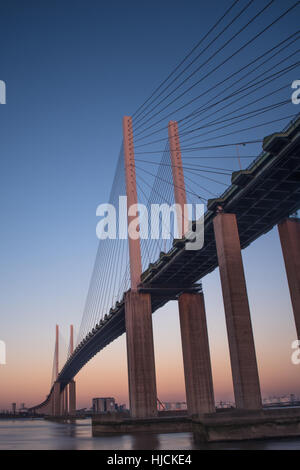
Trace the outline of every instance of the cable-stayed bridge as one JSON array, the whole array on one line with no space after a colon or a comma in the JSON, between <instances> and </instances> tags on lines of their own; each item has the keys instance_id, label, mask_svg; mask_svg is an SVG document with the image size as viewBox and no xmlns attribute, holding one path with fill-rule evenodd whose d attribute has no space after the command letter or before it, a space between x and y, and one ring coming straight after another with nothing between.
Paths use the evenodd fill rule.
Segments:
<instances>
[{"instance_id":1,"label":"cable-stayed bridge","mask_svg":"<svg viewBox=\"0 0 300 470\"><path fill-rule=\"evenodd\" d=\"M288 17L299 10L299 2L290 2L276 16L272 10L274 2L234 1L197 44L131 117L123 118L123 138L109 201L110 207L115 208L116 236L100 240L77 342L74 346L72 333L68 358L60 370L57 364L58 342L55 352L55 371L50 392L45 402L35 407L36 412L53 415L75 411L75 375L98 352L125 332L127 344L130 406L132 417L156 416L157 403L152 324L152 313L171 300L178 300L179 306L188 411L192 413L213 412L215 408L204 300L201 278L219 266L223 294L236 406L245 409L261 408L261 397L254 342L241 250L278 224L295 318L297 333L300 338L300 222L295 215L300 205L300 119L297 113L297 90L291 86L299 76L299 32L288 29ZM200 250L186 249L193 231L198 227L194 206L200 203L204 205L204 245ZM137 238L122 236L137 217L127 209L141 202L146 210L139 210L139 223L142 228ZM162 203L170 207L175 203L180 210L173 215L174 224L166 225L160 214ZM119 210L120 196L127 197L126 217ZM176 222L183 227L183 234L176 235ZM188 217L183 208L192 205ZM159 237L150 237L153 230Z\"/></svg>"}]
</instances>

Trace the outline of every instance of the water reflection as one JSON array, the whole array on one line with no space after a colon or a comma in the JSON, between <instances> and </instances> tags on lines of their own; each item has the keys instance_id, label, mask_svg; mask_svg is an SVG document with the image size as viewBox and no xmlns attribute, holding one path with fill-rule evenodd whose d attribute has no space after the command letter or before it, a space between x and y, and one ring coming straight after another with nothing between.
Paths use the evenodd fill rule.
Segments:
<instances>
[{"instance_id":1,"label":"water reflection","mask_svg":"<svg viewBox=\"0 0 300 470\"><path fill-rule=\"evenodd\" d=\"M79 420L75 423L60 423L51 421L19 419L17 420L0 420L0 449L33 449L42 449L97 450L130 450L134 449L143 450L163 450L174 449L178 450L207 449L213 450L218 449L258 449L262 450L283 449L295 449L300 450L300 438L293 438L227 443L202 443L196 442L192 433L144 434L140 433L131 435L92 437L91 420Z\"/></svg>"},{"instance_id":2,"label":"water reflection","mask_svg":"<svg viewBox=\"0 0 300 470\"><path fill-rule=\"evenodd\" d=\"M132 442L131 449L141 449L146 450L159 449L160 447L160 443L159 438L157 434L149 433L145 434L141 433L137 434L135 434L131 435L131 440Z\"/></svg>"}]
</instances>

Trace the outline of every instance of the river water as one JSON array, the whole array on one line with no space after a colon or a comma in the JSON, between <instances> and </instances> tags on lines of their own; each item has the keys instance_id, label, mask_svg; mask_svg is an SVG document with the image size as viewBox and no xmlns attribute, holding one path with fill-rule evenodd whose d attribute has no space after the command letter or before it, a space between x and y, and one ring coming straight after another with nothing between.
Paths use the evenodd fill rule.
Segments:
<instances>
[{"instance_id":1,"label":"river water","mask_svg":"<svg viewBox=\"0 0 300 470\"><path fill-rule=\"evenodd\" d=\"M143 450L147 449L154 450L180 450L203 449L263 449L268 450L295 449L300 450L300 438L293 438L255 441L251 441L236 443L227 443L195 444L191 433L147 434L98 437L92 437L91 430L91 422L89 419L83 420L79 420L74 424L64 424L46 421L39 419L21 419L13 420L0 420L0 450L101 450Z\"/></svg>"}]
</instances>

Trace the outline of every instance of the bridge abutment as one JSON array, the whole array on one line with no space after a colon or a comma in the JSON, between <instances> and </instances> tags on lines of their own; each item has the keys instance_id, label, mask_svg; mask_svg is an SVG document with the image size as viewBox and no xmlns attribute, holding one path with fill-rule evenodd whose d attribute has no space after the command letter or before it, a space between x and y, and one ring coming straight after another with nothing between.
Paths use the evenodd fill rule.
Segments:
<instances>
[{"instance_id":1,"label":"bridge abutment","mask_svg":"<svg viewBox=\"0 0 300 470\"><path fill-rule=\"evenodd\" d=\"M126 293L125 304L125 312L126 332L127 348L128 370L129 390L130 412L132 417L137 418L142 418L157 416L157 402L154 350L152 321L151 298L150 294L140 293L133 291Z\"/></svg>"},{"instance_id":2,"label":"bridge abutment","mask_svg":"<svg viewBox=\"0 0 300 470\"><path fill-rule=\"evenodd\" d=\"M214 229L217 252L226 320L231 363L235 400L237 408L244 409L258 409L262 407L259 379L248 298L241 251L240 242L237 223L235 214L224 213L220 212L214 219Z\"/></svg>"},{"instance_id":3,"label":"bridge abutment","mask_svg":"<svg viewBox=\"0 0 300 470\"><path fill-rule=\"evenodd\" d=\"M287 219L278 225L279 234L285 265L288 282L295 321L297 334L297 338L300 339L300 220L296 218L290 218L292 219Z\"/></svg>"},{"instance_id":4,"label":"bridge abutment","mask_svg":"<svg viewBox=\"0 0 300 470\"><path fill-rule=\"evenodd\" d=\"M215 412L215 408L211 365L204 299L203 293L192 294L188 293L184 293L179 298L179 310L181 334L184 368L186 395L188 412L190 415Z\"/></svg>"}]
</instances>

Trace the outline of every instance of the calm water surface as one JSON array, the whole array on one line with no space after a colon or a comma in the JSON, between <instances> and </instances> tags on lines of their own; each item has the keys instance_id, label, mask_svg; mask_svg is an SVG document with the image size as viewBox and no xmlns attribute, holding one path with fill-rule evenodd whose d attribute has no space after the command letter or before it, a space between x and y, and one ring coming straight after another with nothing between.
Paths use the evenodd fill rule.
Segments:
<instances>
[{"instance_id":1,"label":"calm water surface","mask_svg":"<svg viewBox=\"0 0 300 470\"><path fill-rule=\"evenodd\" d=\"M0 449L13 450L36 450L40 449L59 450L63 449L74 450L129 450L136 449L179 450L202 449L263 449L268 450L295 449L300 450L300 438L294 438L258 441L251 441L240 443L195 444L191 433L131 435L114 436L104 437L92 437L90 420L79 420L74 424L64 424L40 420L18 419L16 420L0 420Z\"/></svg>"}]
</instances>

